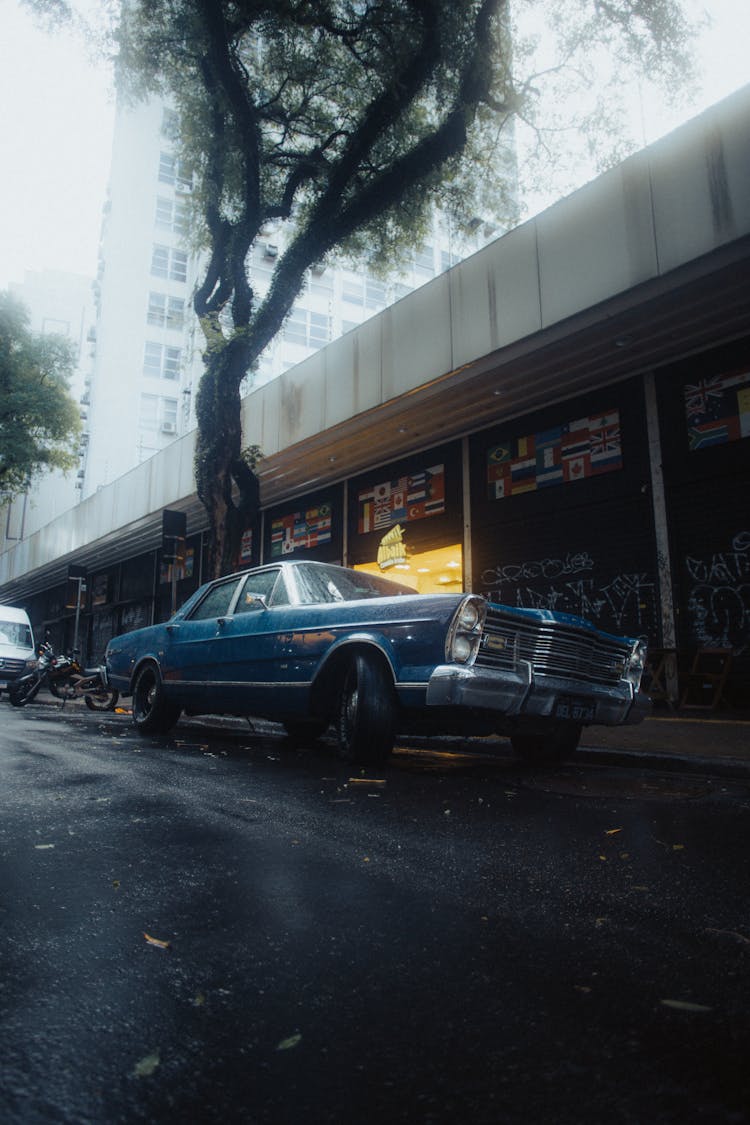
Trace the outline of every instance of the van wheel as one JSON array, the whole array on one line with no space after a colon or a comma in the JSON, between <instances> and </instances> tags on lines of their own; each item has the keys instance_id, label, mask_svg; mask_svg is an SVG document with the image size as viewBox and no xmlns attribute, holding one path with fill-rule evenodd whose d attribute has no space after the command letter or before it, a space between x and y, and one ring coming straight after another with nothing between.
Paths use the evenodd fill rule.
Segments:
<instances>
[{"instance_id":1,"label":"van wheel","mask_svg":"<svg viewBox=\"0 0 750 1125\"><path fill-rule=\"evenodd\" d=\"M392 679L382 661L368 654L360 653L353 657L346 668L337 699L336 731L340 755L346 760L372 764L384 762L394 746L396 702Z\"/></svg>"},{"instance_id":2,"label":"van wheel","mask_svg":"<svg viewBox=\"0 0 750 1125\"><path fill-rule=\"evenodd\" d=\"M175 725L181 712L179 707L165 699L163 685L157 668L149 663L139 670L134 686L132 711L134 724L140 733L146 734L155 733L166 733Z\"/></svg>"}]
</instances>

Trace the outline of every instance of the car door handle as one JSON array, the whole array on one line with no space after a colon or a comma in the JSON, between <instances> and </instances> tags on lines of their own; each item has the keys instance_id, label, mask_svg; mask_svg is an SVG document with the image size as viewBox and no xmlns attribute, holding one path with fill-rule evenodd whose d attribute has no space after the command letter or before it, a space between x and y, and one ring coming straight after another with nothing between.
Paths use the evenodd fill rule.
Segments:
<instances>
[{"instance_id":1,"label":"car door handle","mask_svg":"<svg viewBox=\"0 0 750 1125\"><path fill-rule=\"evenodd\" d=\"M217 627L220 631L226 624L227 618L221 617L217 619Z\"/></svg>"},{"instance_id":2,"label":"car door handle","mask_svg":"<svg viewBox=\"0 0 750 1125\"><path fill-rule=\"evenodd\" d=\"M167 624L166 629L169 634L179 631L180 627L178 624Z\"/></svg>"}]
</instances>

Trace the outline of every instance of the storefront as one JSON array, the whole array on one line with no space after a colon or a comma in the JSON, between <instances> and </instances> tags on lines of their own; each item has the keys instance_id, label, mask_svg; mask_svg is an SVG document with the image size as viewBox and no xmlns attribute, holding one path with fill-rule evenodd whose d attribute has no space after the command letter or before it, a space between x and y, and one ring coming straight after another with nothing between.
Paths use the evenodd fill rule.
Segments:
<instances>
[{"instance_id":1,"label":"storefront","mask_svg":"<svg viewBox=\"0 0 750 1125\"><path fill-rule=\"evenodd\" d=\"M746 694L750 663L750 343L743 341L683 362L661 372L658 379L665 483L668 509L678 651L686 655L702 648L730 649L732 654L732 702L739 703L743 688Z\"/></svg>"},{"instance_id":2,"label":"storefront","mask_svg":"<svg viewBox=\"0 0 750 1125\"><path fill-rule=\"evenodd\" d=\"M582 398L559 403L544 410L475 435L471 440L471 502L473 590L502 603L581 615L608 631L658 639L659 623L655 546L642 382L636 378Z\"/></svg>"},{"instance_id":3,"label":"storefront","mask_svg":"<svg viewBox=\"0 0 750 1125\"><path fill-rule=\"evenodd\" d=\"M420 593L457 591L464 587L461 443L451 443L384 466L379 466L350 481L348 487L348 561L351 566L384 576L412 587Z\"/></svg>"}]
</instances>

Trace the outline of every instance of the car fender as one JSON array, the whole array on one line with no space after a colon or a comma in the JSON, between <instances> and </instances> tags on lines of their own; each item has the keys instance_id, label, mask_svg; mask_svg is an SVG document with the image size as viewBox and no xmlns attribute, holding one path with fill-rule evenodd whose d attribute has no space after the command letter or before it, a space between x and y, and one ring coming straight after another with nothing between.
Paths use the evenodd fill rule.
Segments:
<instances>
[{"instance_id":1,"label":"car fender","mask_svg":"<svg viewBox=\"0 0 750 1125\"><path fill-rule=\"evenodd\" d=\"M325 653L314 675L311 686L313 710L324 711L326 704L336 692L344 665L354 652L366 650L377 653L379 659L385 662L394 683L398 680L392 646L386 637L372 632L363 631L349 633L344 637L338 639Z\"/></svg>"},{"instance_id":2,"label":"car fender","mask_svg":"<svg viewBox=\"0 0 750 1125\"><path fill-rule=\"evenodd\" d=\"M149 664L156 666L161 681L164 682L161 666L158 655L154 653L147 653L141 655L131 669L130 674L129 686L126 694L132 695L136 680L142 668Z\"/></svg>"}]
</instances>

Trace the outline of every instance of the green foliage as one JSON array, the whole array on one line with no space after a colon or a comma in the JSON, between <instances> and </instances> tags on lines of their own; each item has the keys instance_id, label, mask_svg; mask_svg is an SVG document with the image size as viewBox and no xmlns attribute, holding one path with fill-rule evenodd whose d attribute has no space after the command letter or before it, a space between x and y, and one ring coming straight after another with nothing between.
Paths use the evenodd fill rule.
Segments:
<instances>
[{"instance_id":1,"label":"green foliage","mask_svg":"<svg viewBox=\"0 0 750 1125\"><path fill-rule=\"evenodd\" d=\"M28 316L23 306L7 293L0 293L0 504L25 491L36 475L50 469L70 470L78 463L75 448L80 426L78 410L67 390L74 365L72 344L62 336L34 335L28 330Z\"/></svg>"}]
</instances>

